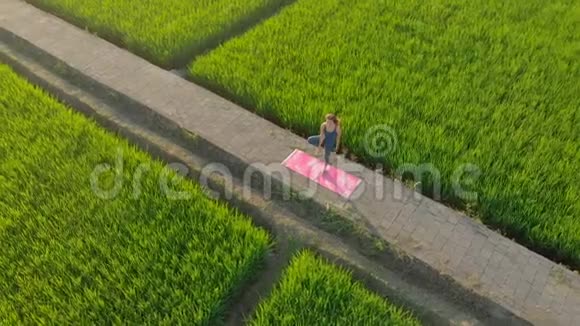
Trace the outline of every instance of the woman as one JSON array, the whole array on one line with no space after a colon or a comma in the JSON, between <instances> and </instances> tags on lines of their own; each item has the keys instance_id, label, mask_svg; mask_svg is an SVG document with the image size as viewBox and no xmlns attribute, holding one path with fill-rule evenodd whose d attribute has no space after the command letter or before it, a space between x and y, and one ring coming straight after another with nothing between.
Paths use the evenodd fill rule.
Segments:
<instances>
[{"instance_id":1,"label":"woman","mask_svg":"<svg viewBox=\"0 0 580 326\"><path fill-rule=\"evenodd\" d=\"M338 118L334 114L330 113L326 115L326 121L321 124L320 129L320 134L316 136L312 136L308 138L308 142L313 145L319 148L324 146L324 152L325 166L330 163L330 156L333 151L337 151L339 147L341 135L340 124Z\"/></svg>"}]
</instances>

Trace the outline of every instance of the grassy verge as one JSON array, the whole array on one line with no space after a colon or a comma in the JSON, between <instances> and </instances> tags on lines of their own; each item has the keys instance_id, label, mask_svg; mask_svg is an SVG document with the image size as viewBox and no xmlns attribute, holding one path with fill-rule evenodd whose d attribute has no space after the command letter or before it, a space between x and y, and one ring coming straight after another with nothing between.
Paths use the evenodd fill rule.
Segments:
<instances>
[{"instance_id":1,"label":"grassy verge","mask_svg":"<svg viewBox=\"0 0 580 326\"><path fill-rule=\"evenodd\" d=\"M576 23L580 5L579 1L453 1L384 1L300 0L268 21L195 61L189 70L193 79L230 97L260 114L303 135L316 133L325 112L337 112L342 119L346 147L368 165L381 164L396 174L399 168L415 174L436 169L440 174L441 200L467 209L487 224L500 229L509 236L555 260L580 268L580 140L578 109L580 105L580 55L578 49L580 26ZM423 192L434 196L433 184L438 182L433 174L425 173L421 177ZM479 176L469 173L472 166L481 172Z\"/></svg>"},{"instance_id":2,"label":"grassy verge","mask_svg":"<svg viewBox=\"0 0 580 326\"><path fill-rule=\"evenodd\" d=\"M282 279L269 298L260 304L249 324L254 326L263 325L421 325L410 313L394 306L377 295L368 291L360 283L353 281L350 273L326 262L307 251L303 251L293 258L291 264L283 274Z\"/></svg>"},{"instance_id":3,"label":"grassy verge","mask_svg":"<svg viewBox=\"0 0 580 326\"><path fill-rule=\"evenodd\" d=\"M169 67L184 64L196 54L200 53L244 29L250 24L288 2L284 0L223 0L219 1L199 0L143 0L139 1L129 0L26 0L31 3L65 18L82 27L86 27L93 32L136 53L161 66Z\"/></svg>"},{"instance_id":4,"label":"grassy verge","mask_svg":"<svg viewBox=\"0 0 580 326\"><path fill-rule=\"evenodd\" d=\"M229 299L258 268L270 244L267 232L253 226L248 218L206 197L200 187L185 180L124 141L102 130L94 123L65 107L19 77L4 65L0 65L0 294L0 319L9 324L25 323L102 324L119 323L190 324L215 324L220 322Z\"/></svg>"}]
</instances>

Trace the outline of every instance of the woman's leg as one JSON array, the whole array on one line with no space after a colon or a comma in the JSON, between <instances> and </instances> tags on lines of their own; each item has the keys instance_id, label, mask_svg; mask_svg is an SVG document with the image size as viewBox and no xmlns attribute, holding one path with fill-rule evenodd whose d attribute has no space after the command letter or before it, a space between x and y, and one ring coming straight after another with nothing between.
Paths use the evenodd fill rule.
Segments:
<instances>
[{"instance_id":1,"label":"woman's leg","mask_svg":"<svg viewBox=\"0 0 580 326\"><path fill-rule=\"evenodd\" d=\"M324 156L325 162L326 164L330 164L330 158L332 151L331 149L327 148L325 148L325 151Z\"/></svg>"},{"instance_id":2,"label":"woman's leg","mask_svg":"<svg viewBox=\"0 0 580 326\"><path fill-rule=\"evenodd\" d=\"M308 143L314 146L318 147L320 144L320 136L318 135L316 136L312 136L308 137Z\"/></svg>"}]
</instances>

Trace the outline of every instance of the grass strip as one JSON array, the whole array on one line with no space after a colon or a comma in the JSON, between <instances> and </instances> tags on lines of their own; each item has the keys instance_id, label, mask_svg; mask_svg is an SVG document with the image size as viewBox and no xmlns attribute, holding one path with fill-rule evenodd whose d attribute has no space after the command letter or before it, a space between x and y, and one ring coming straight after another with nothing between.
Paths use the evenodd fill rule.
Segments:
<instances>
[{"instance_id":1,"label":"grass strip","mask_svg":"<svg viewBox=\"0 0 580 326\"><path fill-rule=\"evenodd\" d=\"M287 2L286 0L135 0L26 0L32 4L56 14L113 42L130 50L154 63L166 67L174 67L188 62L194 55L202 52L244 29L257 20L269 14Z\"/></svg>"},{"instance_id":2,"label":"grass strip","mask_svg":"<svg viewBox=\"0 0 580 326\"><path fill-rule=\"evenodd\" d=\"M421 325L410 313L393 305L379 296L369 291L360 283L353 280L351 274L345 270L332 265L308 251L302 251L294 257L290 265L283 274L281 281L268 298L259 305L249 324L254 326L267 325L394 325Z\"/></svg>"}]
</instances>

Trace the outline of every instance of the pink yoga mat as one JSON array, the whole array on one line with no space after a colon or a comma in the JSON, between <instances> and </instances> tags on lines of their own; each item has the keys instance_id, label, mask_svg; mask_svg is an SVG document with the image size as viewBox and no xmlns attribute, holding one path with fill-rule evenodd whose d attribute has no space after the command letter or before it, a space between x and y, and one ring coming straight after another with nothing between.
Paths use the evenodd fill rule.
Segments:
<instances>
[{"instance_id":1,"label":"pink yoga mat","mask_svg":"<svg viewBox=\"0 0 580 326\"><path fill-rule=\"evenodd\" d=\"M308 178L316 182L326 188L346 198L349 198L361 182L361 179L331 165L327 165L325 170L323 161L299 150L295 150L281 163L291 170Z\"/></svg>"}]
</instances>

